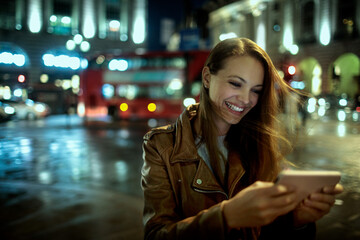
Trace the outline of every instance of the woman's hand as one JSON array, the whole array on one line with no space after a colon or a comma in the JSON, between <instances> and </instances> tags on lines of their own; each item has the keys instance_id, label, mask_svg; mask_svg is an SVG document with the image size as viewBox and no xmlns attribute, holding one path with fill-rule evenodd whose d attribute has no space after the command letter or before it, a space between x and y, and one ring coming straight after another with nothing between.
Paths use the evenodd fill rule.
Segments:
<instances>
[{"instance_id":1,"label":"woman's hand","mask_svg":"<svg viewBox=\"0 0 360 240\"><path fill-rule=\"evenodd\" d=\"M305 224L316 221L320 219L329 212L331 208L335 202L335 195L340 194L343 190L343 186L339 184L335 185L337 186L332 186L324 187L321 192L313 193L309 195L309 197L302 201L294 211L294 223L295 227L299 227Z\"/></svg>"},{"instance_id":2,"label":"woman's hand","mask_svg":"<svg viewBox=\"0 0 360 240\"><path fill-rule=\"evenodd\" d=\"M261 226L269 224L279 216L286 214L296 207L296 201L295 203L296 195L293 188L291 189L282 185L276 185L270 182L262 182L258 181L241 191L231 199L223 202L223 213L229 228L235 228Z\"/></svg>"}]
</instances>

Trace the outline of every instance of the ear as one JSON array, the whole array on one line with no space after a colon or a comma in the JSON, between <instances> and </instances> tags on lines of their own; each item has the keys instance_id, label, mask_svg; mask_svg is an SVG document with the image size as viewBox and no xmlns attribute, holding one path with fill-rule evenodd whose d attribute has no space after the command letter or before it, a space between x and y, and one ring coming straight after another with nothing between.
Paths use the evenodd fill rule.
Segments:
<instances>
[{"instance_id":1,"label":"ear","mask_svg":"<svg viewBox=\"0 0 360 240\"><path fill-rule=\"evenodd\" d=\"M204 87L208 89L210 85L211 75L209 67L204 67L202 71L202 77L203 85L206 86Z\"/></svg>"}]
</instances>

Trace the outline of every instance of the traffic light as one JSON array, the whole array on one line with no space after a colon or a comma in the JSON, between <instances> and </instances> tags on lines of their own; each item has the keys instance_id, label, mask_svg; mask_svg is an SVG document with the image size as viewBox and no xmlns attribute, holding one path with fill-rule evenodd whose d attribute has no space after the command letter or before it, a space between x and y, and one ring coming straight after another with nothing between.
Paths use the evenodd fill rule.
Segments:
<instances>
[{"instance_id":1,"label":"traffic light","mask_svg":"<svg viewBox=\"0 0 360 240\"><path fill-rule=\"evenodd\" d=\"M291 65L290 65L287 70L288 74L292 76L296 73L296 69L295 66Z\"/></svg>"},{"instance_id":2,"label":"traffic light","mask_svg":"<svg viewBox=\"0 0 360 240\"><path fill-rule=\"evenodd\" d=\"M25 75L21 74L19 75L18 76L18 82L23 83L24 83L26 79Z\"/></svg>"},{"instance_id":3,"label":"traffic light","mask_svg":"<svg viewBox=\"0 0 360 240\"><path fill-rule=\"evenodd\" d=\"M283 67L284 71L284 80L288 82L292 80L294 75L295 75L296 71L296 67L293 65L287 65Z\"/></svg>"}]
</instances>

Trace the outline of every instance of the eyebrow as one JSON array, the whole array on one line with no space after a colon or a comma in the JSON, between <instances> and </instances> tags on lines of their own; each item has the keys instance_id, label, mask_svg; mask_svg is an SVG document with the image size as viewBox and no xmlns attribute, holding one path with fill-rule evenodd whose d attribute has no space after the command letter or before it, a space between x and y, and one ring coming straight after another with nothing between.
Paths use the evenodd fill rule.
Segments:
<instances>
[{"instance_id":1,"label":"eyebrow","mask_svg":"<svg viewBox=\"0 0 360 240\"><path fill-rule=\"evenodd\" d=\"M238 79L243 82L247 84L249 82L247 80L243 78L236 75L229 75L228 77L232 78L230 77ZM263 87L263 84L257 84L259 85L255 85L254 87Z\"/></svg>"}]
</instances>

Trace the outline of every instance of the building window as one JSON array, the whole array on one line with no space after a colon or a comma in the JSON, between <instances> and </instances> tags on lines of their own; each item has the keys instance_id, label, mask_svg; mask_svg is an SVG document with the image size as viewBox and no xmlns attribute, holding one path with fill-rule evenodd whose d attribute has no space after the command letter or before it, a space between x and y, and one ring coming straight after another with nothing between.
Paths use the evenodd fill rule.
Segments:
<instances>
[{"instance_id":1,"label":"building window","mask_svg":"<svg viewBox=\"0 0 360 240\"><path fill-rule=\"evenodd\" d=\"M53 3L53 13L50 17L49 21L49 25L48 32L55 34L62 35L70 35L72 31L72 19L71 15L72 9L72 4L70 1L60 0L54 0Z\"/></svg>"},{"instance_id":2,"label":"building window","mask_svg":"<svg viewBox=\"0 0 360 240\"><path fill-rule=\"evenodd\" d=\"M347 0L345 1L338 1L337 11L336 26L336 30L335 37L336 39L353 38L357 36L356 15L356 0Z\"/></svg>"},{"instance_id":3,"label":"building window","mask_svg":"<svg viewBox=\"0 0 360 240\"><path fill-rule=\"evenodd\" d=\"M119 0L106 0L106 34L109 39L117 40L120 39L120 17L121 1Z\"/></svg>"},{"instance_id":4,"label":"building window","mask_svg":"<svg viewBox=\"0 0 360 240\"><path fill-rule=\"evenodd\" d=\"M315 5L313 1L308 1L302 6L301 11L301 23L300 42L303 43L311 43L315 42L314 20L315 16Z\"/></svg>"},{"instance_id":5,"label":"building window","mask_svg":"<svg viewBox=\"0 0 360 240\"><path fill-rule=\"evenodd\" d=\"M16 1L1 1L0 14L0 28L5 29L14 29L15 27L15 7Z\"/></svg>"}]
</instances>

